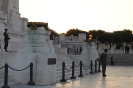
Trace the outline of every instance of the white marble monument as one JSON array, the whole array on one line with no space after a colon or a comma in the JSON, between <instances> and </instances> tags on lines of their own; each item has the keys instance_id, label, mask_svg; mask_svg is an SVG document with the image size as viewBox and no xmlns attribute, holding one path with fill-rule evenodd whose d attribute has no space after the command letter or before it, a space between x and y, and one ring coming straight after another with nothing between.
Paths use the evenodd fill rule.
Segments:
<instances>
[{"instance_id":1,"label":"white marble monument","mask_svg":"<svg viewBox=\"0 0 133 88\"><path fill-rule=\"evenodd\" d=\"M98 52L97 52L95 43L94 42L86 43L85 41L83 49L81 56L81 61L82 59L84 64L89 66L90 64L91 59L93 62L93 66L96 59L97 61L97 58L99 58Z\"/></svg>"},{"instance_id":2,"label":"white marble monument","mask_svg":"<svg viewBox=\"0 0 133 88\"><path fill-rule=\"evenodd\" d=\"M3 33L5 28L9 29L8 30L9 35L11 39L9 42L8 50L11 51L17 51L24 46L21 44L25 41L25 37L24 32L26 30L28 19L26 18L22 18L20 17L19 8L19 0L0 0L0 38L1 42L0 42L2 49L4 46L4 40L3 42L4 38Z\"/></svg>"},{"instance_id":3,"label":"white marble monument","mask_svg":"<svg viewBox=\"0 0 133 88\"><path fill-rule=\"evenodd\" d=\"M17 55L20 62L19 63L23 60L26 60L26 58L32 61L34 65L34 80L36 85L47 85L52 84L56 82L56 64L48 65L48 59L51 58L56 58L56 54L54 53L54 49L52 43L49 38L51 32L49 30L45 30L44 27L39 27L36 29L27 28L26 33L25 39L26 41L24 45L25 45L25 48L19 50L18 55ZM23 84L25 79L26 80L28 77L21 81ZM18 78L21 79L21 77ZM22 73L21 76L23 75Z\"/></svg>"}]
</instances>

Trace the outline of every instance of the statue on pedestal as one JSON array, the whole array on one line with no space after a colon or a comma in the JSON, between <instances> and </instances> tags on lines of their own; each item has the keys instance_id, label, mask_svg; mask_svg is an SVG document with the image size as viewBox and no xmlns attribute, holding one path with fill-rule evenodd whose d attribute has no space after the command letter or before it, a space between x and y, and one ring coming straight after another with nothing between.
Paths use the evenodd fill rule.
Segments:
<instances>
[{"instance_id":1,"label":"statue on pedestal","mask_svg":"<svg viewBox=\"0 0 133 88\"><path fill-rule=\"evenodd\" d=\"M4 12L2 13L6 15L7 15L7 0L0 0L0 11Z\"/></svg>"}]
</instances>

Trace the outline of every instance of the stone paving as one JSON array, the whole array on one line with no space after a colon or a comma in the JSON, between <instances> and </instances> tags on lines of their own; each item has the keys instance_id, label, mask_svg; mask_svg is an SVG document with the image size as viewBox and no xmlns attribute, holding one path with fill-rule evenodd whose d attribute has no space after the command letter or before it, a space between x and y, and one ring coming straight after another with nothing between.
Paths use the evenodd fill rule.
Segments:
<instances>
[{"instance_id":1,"label":"stone paving","mask_svg":"<svg viewBox=\"0 0 133 88\"><path fill-rule=\"evenodd\" d=\"M57 83L52 85L44 86L33 86L21 85L11 86L11 88L133 88L133 66L107 66L106 77L102 77L102 73L100 73L90 74L82 78L78 78L75 80L68 80L68 82L64 83Z\"/></svg>"}]
</instances>

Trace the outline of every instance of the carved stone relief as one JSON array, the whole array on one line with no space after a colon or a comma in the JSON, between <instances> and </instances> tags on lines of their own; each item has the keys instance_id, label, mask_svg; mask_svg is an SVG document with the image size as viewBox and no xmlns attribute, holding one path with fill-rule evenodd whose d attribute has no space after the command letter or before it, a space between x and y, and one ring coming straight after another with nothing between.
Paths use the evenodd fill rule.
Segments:
<instances>
[{"instance_id":1,"label":"carved stone relief","mask_svg":"<svg viewBox=\"0 0 133 88\"><path fill-rule=\"evenodd\" d=\"M7 5L7 0L0 0L0 11L2 11L6 16L7 14L7 10L8 12L7 8L8 4Z\"/></svg>"}]
</instances>

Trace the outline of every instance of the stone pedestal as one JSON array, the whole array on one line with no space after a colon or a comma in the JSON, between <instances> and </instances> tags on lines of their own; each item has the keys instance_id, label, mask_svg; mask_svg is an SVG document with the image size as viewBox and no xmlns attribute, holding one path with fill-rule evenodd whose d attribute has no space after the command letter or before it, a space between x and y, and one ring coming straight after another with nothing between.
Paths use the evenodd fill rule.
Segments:
<instances>
[{"instance_id":1,"label":"stone pedestal","mask_svg":"<svg viewBox=\"0 0 133 88\"><path fill-rule=\"evenodd\" d=\"M55 58L56 60L56 54L54 53L54 49L52 43L49 38L50 32L51 31L46 30L42 27L38 28L34 30L33 30L30 28L29 27L26 31L25 41L26 39L25 48L19 51L19 55L18 55L21 59L23 56L21 55L25 55L28 56L24 58L30 59L33 62L34 66L34 81L36 85L47 85L52 84L56 82L56 63L54 63L51 61L52 64L48 64L48 60L51 58Z\"/></svg>"},{"instance_id":2,"label":"stone pedestal","mask_svg":"<svg viewBox=\"0 0 133 88\"><path fill-rule=\"evenodd\" d=\"M56 82L56 65L55 64L53 65L48 65L48 58L51 58L49 57L53 58L52 57L55 58L55 55L47 53L44 54L46 55L38 54L38 57L36 65L37 67L36 72L37 72L36 76L36 80L35 81L36 85L47 85L52 84Z\"/></svg>"},{"instance_id":3,"label":"stone pedestal","mask_svg":"<svg viewBox=\"0 0 133 88\"><path fill-rule=\"evenodd\" d=\"M98 52L97 52L95 43L93 42L89 42L91 43L85 43L84 46L81 56L82 59L80 59L84 61L83 62L84 64L89 66L90 64L91 59L93 62L93 66L95 61L98 57L99 58Z\"/></svg>"}]
</instances>

